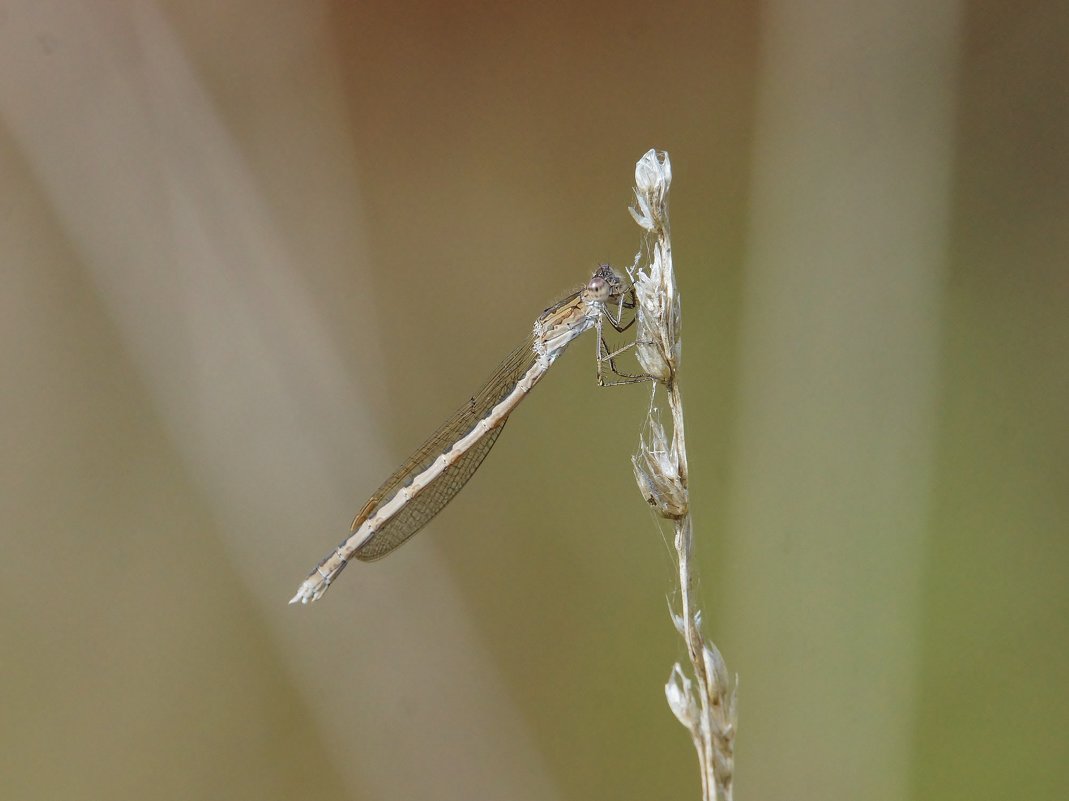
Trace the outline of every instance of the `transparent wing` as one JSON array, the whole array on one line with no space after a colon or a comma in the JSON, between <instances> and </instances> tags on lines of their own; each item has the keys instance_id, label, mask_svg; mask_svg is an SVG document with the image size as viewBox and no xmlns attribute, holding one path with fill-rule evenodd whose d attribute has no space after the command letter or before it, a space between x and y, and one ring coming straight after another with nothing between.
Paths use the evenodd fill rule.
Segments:
<instances>
[{"instance_id":1,"label":"transparent wing","mask_svg":"<svg viewBox=\"0 0 1069 801\"><path fill-rule=\"evenodd\" d=\"M440 511L464 486L476 471L492 447L504 427L504 419L499 426L491 429L456 462L448 467L417 496L374 532L355 552L356 558L365 561L372 561L382 557L394 550L415 534Z\"/></svg>"},{"instance_id":2,"label":"transparent wing","mask_svg":"<svg viewBox=\"0 0 1069 801\"><path fill-rule=\"evenodd\" d=\"M497 404L511 393L520 379L533 367L537 359L530 337L506 358L482 388L450 418L375 491L354 519L351 528L354 532L400 489L408 485L456 442L470 432ZM463 487L479 467L504 427L503 419L500 424L492 428L455 462L424 487L398 512L375 531L355 552L357 559L371 561L386 555L413 536L443 508Z\"/></svg>"}]
</instances>

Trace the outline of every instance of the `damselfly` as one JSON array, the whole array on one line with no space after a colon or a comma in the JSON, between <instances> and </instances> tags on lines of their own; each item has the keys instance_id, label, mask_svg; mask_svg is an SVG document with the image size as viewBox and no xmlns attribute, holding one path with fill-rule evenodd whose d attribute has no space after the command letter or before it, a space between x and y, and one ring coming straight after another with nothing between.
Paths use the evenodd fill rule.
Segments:
<instances>
[{"instance_id":1,"label":"damselfly","mask_svg":"<svg viewBox=\"0 0 1069 801\"><path fill-rule=\"evenodd\" d=\"M613 360L619 351L610 353L601 333L603 317L618 331L624 331L635 321L622 325L623 310L634 308L634 290L624 288L620 278L608 264L598 268L586 285L544 311L534 322L532 333L523 344L512 352L475 396L466 403L381 485L354 517L350 535L313 570L289 603L306 603L319 599L352 558L369 562L385 556L413 536L457 494L476 471L499 436L511 412L534 387L565 348L580 335L593 327L597 333L597 377L603 386L602 365L606 363L627 382L646 378L619 373Z\"/></svg>"}]
</instances>

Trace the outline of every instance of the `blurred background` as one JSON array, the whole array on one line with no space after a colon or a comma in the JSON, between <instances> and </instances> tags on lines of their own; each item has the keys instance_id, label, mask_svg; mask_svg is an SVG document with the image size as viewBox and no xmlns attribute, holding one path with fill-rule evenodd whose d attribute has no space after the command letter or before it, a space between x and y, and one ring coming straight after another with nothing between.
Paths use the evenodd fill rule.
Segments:
<instances>
[{"instance_id":1,"label":"blurred background","mask_svg":"<svg viewBox=\"0 0 1069 801\"><path fill-rule=\"evenodd\" d=\"M635 161L652 146L671 153L674 256L683 302L683 388L706 630L740 678L737 799L1060 799L1069 791L1069 313L1069 5L1057 2L729 2L529 4L243 0L48 4L0 1L0 599L0 797L14 799L699 798L693 746L664 703L663 685L682 652L668 618L672 563L630 472L649 389L595 387L592 341L576 343L514 417L482 471L426 531L387 561L352 566L320 604L296 608L285 603L380 481L478 386L542 310L605 261L629 265L641 239L628 213Z\"/></svg>"}]
</instances>

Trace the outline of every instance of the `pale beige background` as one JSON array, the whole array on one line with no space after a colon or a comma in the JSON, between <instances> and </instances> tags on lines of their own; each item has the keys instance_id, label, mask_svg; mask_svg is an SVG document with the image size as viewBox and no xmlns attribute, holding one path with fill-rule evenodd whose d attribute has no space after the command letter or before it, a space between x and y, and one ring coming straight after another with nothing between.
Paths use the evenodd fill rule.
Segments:
<instances>
[{"instance_id":1,"label":"pale beige background","mask_svg":"<svg viewBox=\"0 0 1069 801\"><path fill-rule=\"evenodd\" d=\"M1064 4L975 2L558 4L286 2L0 2L0 707L0 799L228 798L535 799L697 798L691 745L666 708L661 687L679 650L667 618L668 557L629 474L646 391L594 387L591 343L578 344L525 404L470 487L413 543L382 564L353 566L320 605L297 609L284 603L380 479L476 386L543 308L602 261L630 262L639 233L626 213L634 161L653 145L673 155L673 237L684 310L684 388L707 629L742 678L737 790L739 799L1063 798L1068 786L1069 365L1067 11Z\"/></svg>"}]
</instances>

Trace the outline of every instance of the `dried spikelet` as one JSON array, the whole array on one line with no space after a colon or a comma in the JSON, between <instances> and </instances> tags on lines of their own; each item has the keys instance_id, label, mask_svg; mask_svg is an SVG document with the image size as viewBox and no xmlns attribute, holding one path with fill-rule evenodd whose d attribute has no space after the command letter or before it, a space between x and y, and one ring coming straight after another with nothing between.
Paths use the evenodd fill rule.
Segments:
<instances>
[{"instance_id":1,"label":"dried spikelet","mask_svg":"<svg viewBox=\"0 0 1069 801\"><path fill-rule=\"evenodd\" d=\"M684 516L688 509L687 490L681 479L677 451L669 445L664 428L655 414L649 414L646 423L646 431L641 435L639 452L631 458L636 479L648 503L663 517L669 519L678 519Z\"/></svg>"},{"instance_id":2,"label":"dried spikelet","mask_svg":"<svg viewBox=\"0 0 1069 801\"><path fill-rule=\"evenodd\" d=\"M649 250L649 270L638 269L634 277L638 301L636 347L636 356L644 371L664 383L671 383L679 366L681 315L671 256L667 196L671 181L671 166L667 154L649 150L636 165L635 205L630 208L631 215L646 230Z\"/></svg>"}]
</instances>

